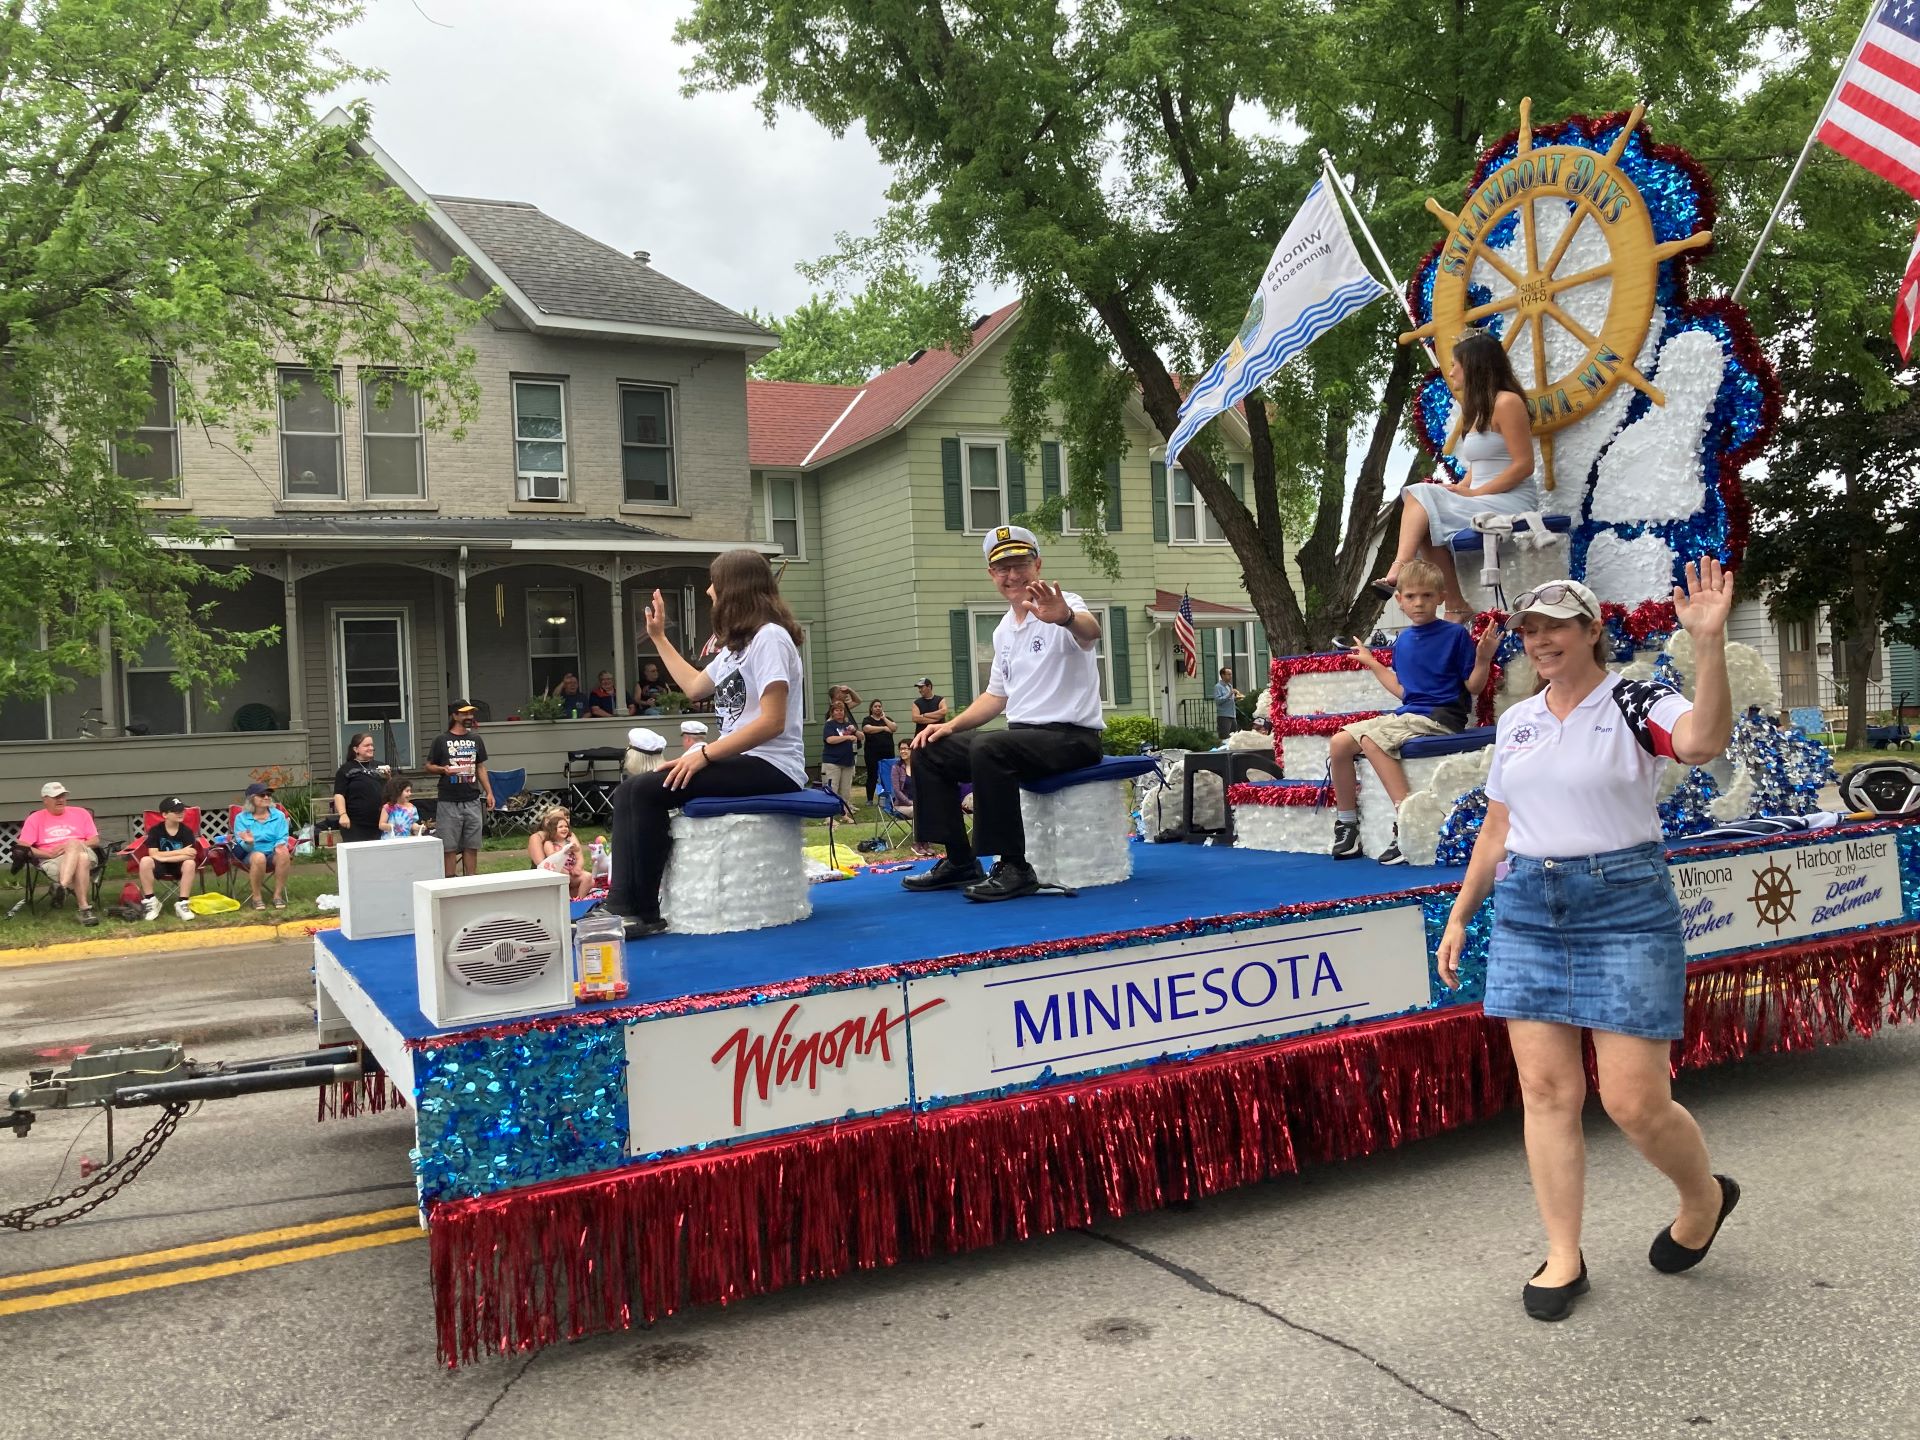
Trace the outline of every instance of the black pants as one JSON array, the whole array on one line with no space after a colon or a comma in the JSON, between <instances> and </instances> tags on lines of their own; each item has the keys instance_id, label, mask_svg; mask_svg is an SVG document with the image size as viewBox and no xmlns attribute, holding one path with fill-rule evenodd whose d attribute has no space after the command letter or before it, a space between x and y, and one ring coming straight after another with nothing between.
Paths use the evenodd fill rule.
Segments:
<instances>
[{"instance_id":1,"label":"black pants","mask_svg":"<svg viewBox=\"0 0 1920 1440\"><path fill-rule=\"evenodd\" d=\"M1102 755L1100 731L1065 724L1013 725L999 732L964 731L952 734L914 753L915 835L920 842L945 845L947 857L963 863L977 852L1023 863L1027 855L1020 803L1020 782L1096 764ZM972 843L968 842L959 786L969 782L973 785L974 831Z\"/></svg>"},{"instance_id":2,"label":"black pants","mask_svg":"<svg viewBox=\"0 0 1920 1440\"><path fill-rule=\"evenodd\" d=\"M659 919L660 891L671 851L671 812L697 797L731 797L797 792L801 787L773 764L757 756L745 755L711 760L684 788L669 790L664 785L665 769L623 780L613 794L611 835L613 858L608 908L617 913Z\"/></svg>"}]
</instances>

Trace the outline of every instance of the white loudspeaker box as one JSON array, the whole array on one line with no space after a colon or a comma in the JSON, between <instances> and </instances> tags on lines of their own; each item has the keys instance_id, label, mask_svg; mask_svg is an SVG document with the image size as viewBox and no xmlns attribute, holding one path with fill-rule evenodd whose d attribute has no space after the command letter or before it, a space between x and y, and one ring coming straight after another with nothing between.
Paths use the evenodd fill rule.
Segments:
<instances>
[{"instance_id":1,"label":"white loudspeaker box","mask_svg":"<svg viewBox=\"0 0 1920 1440\"><path fill-rule=\"evenodd\" d=\"M414 887L416 971L422 1012L435 1026L443 1028L569 1009L574 1002L571 982L569 888L566 875L540 869L418 882Z\"/></svg>"},{"instance_id":2,"label":"white loudspeaker box","mask_svg":"<svg viewBox=\"0 0 1920 1440\"><path fill-rule=\"evenodd\" d=\"M438 838L424 836L340 844L336 851L340 896L341 933L348 941L409 934L414 928L414 883L444 876L444 848Z\"/></svg>"}]
</instances>

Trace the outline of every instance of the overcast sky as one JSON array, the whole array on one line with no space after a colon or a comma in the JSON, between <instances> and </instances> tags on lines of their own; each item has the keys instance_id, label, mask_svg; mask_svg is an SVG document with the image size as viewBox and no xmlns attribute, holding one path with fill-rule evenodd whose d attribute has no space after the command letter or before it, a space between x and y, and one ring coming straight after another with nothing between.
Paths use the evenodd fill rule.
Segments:
<instances>
[{"instance_id":1,"label":"overcast sky","mask_svg":"<svg viewBox=\"0 0 1920 1440\"><path fill-rule=\"evenodd\" d=\"M682 97L680 73L691 53L672 42L673 24L691 5L673 0L369 0L366 18L342 37L339 47L350 59L388 72L386 82L372 90L375 138L403 169L432 193L524 200L619 250L650 250L655 268L731 307L786 314L809 293L793 265L828 253L838 231L866 232L884 211L885 170L859 132L837 140L807 116L785 115L774 130L763 125L748 92Z\"/></svg>"}]
</instances>

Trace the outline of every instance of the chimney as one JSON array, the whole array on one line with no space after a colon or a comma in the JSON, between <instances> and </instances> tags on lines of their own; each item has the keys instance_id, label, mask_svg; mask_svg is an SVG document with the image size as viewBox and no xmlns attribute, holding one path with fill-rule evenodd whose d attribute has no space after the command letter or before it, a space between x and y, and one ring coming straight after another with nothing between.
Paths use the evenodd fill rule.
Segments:
<instances>
[{"instance_id":1,"label":"chimney","mask_svg":"<svg viewBox=\"0 0 1920 1440\"><path fill-rule=\"evenodd\" d=\"M632 258L641 263L646 264L650 263L650 251L643 249L637 249L632 252Z\"/></svg>"}]
</instances>

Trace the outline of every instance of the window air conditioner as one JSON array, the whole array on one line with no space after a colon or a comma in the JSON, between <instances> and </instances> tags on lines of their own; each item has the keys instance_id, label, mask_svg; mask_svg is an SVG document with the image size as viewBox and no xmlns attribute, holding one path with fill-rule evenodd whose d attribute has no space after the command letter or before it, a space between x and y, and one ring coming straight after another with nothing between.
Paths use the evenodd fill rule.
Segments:
<instances>
[{"instance_id":1,"label":"window air conditioner","mask_svg":"<svg viewBox=\"0 0 1920 1440\"><path fill-rule=\"evenodd\" d=\"M417 977L421 1011L435 1026L444 1028L568 1009L573 1005L569 958L570 926L567 876L554 871L521 871L423 881L414 886L414 928Z\"/></svg>"},{"instance_id":2,"label":"window air conditioner","mask_svg":"<svg viewBox=\"0 0 1920 1440\"><path fill-rule=\"evenodd\" d=\"M528 499L535 501L564 501L565 476L553 474L527 474L520 477L526 486Z\"/></svg>"}]
</instances>

